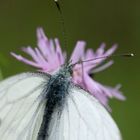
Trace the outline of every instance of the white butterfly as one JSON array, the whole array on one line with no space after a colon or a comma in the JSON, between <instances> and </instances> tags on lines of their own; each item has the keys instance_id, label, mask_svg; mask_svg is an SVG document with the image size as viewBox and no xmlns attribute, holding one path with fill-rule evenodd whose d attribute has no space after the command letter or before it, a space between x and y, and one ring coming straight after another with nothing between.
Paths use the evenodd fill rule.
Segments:
<instances>
[{"instance_id":1,"label":"white butterfly","mask_svg":"<svg viewBox=\"0 0 140 140\"><path fill-rule=\"evenodd\" d=\"M59 70L54 74L50 75L43 73L25 73L14 76L5 80L0 83L0 140L121 140L121 136L119 130L114 121L110 115L104 107L92 96L88 92L73 84L70 79L71 77L71 69L70 65L66 65ZM46 127L45 122L47 125Z\"/></svg>"}]
</instances>

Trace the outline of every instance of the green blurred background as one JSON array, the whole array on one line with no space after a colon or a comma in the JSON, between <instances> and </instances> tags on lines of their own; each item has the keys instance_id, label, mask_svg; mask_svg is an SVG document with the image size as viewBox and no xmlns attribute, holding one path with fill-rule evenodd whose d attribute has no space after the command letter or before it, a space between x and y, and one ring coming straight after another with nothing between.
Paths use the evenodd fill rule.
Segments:
<instances>
[{"instance_id":1,"label":"green blurred background","mask_svg":"<svg viewBox=\"0 0 140 140\"><path fill-rule=\"evenodd\" d=\"M134 1L126 0L80 0L61 0L62 7L65 21L68 39L68 46L67 50L70 54L77 40L86 40L87 46L96 49L102 42L106 42L108 49L113 43L118 43L119 47L116 53L132 52L136 54L136 56L129 59L115 58L115 64L110 68L96 75L96 79L104 84L113 86L118 83L122 83L122 90L127 98L126 102L122 102L115 100L111 100L110 104L113 110L112 114L118 125L122 133L124 140L136 140L140 139L140 87L139 89L140 81L140 77L138 72L140 72L140 57L139 53L140 49L140 1L132 0ZM20 47L30 45L36 47L36 27L43 27L48 37L52 38L57 37L60 39L62 46L64 43L58 10L56 8L52 0L0 0L0 68L2 72L4 78L21 72L35 70L29 66L23 64L11 57L9 53L13 51L21 54Z\"/></svg>"}]
</instances>

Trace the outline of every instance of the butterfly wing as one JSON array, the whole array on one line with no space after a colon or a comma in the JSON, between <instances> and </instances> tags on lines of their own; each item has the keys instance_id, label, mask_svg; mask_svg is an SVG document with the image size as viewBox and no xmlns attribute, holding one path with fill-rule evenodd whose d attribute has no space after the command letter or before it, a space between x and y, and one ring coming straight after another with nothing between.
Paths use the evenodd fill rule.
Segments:
<instances>
[{"instance_id":1,"label":"butterfly wing","mask_svg":"<svg viewBox=\"0 0 140 140\"><path fill-rule=\"evenodd\" d=\"M44 81L43 77L27 74L23 74L10 78L0 83L0 136L1 140L37 140L37 137L42 120L42 118L44 111L45 103L40 97L43 88L41 86ZM72 86L69 91L69 94L60 115L60 110L55 110L52 117L50 124L47 140L121 140L120 133L115 123L109 114L99 102L87 92L75 86Z\"/></svg>"},{"instance_id":2,"label":"butterfly wing","mask_svg":"<svg viewBox=\"0 0 140 140\"><path fill-rule=\"evenodd\" d=\"M45 75L45 79L41 76L38 74L28 73L24 73L19 75L18 75L7 79L0 83L0 139L3 140L36 140L37 135L41 124L43 113L44 113L45 101L42 101L41 95L43 87L43 82L47 82L48 79Z\"/></svg>"},{"instance_id":3,"label":"butterfly wing","mask_svg":"<svg viewBox=\"0 0 140 140\"><path fill-rule=\"evenodd\" d=\"M60 113L56 111L51 121L49 133L49 138L46 140L121 140L121 136L119 130L114 121L110 115L102 105L93 97L90 94L83 90L75 86L74 86L69 90L69 95L65 104L62 112L60 116L59 114Z\"/></svg>"}]
</instances>

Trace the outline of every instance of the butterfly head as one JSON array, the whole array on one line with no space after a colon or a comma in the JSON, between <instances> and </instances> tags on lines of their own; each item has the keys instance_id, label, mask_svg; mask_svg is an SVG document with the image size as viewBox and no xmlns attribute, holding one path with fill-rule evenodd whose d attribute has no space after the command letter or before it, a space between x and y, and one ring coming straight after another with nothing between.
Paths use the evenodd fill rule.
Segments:
<instances>
[{"instance_id":1,"label":"butterfly head","mask_svg":"<svg viewBox=\"0 0 140 140\"><path fill-rule=\"evenodd\" d=\"M69 62L65 64L60 68L59 73L63 75L66 75L64 76L68 78L72 76L73 72L73 64L72 66L71 62Z\"/></svg>"}]
</instances>

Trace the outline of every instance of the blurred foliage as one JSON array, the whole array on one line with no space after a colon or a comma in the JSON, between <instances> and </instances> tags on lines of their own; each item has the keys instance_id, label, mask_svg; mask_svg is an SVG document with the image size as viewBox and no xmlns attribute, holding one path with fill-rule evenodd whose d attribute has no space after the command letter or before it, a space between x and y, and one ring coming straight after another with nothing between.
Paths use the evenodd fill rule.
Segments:
<instances>
[{"instance_id":1,"label":"blurred foliage","mask_svg":"<svg viewBox=\"0 0 140 140\"><path fill-rule=\"evenodd\" d=\"M116 53L132 52L137 54L134 58L126 59L119 58L115 58L115 64L110 68L100 73L95 76L96 80L97 80L107 85L111 85L113 86L118 83L122 83L122 90L128 99L124 102L121 102L114 100L111 101L111 106L113 110L112 114L118 125L122 133L124 140L135 140L140 139L140 108L139 110L140 102L140 91L139 87L140 81L140 54L139 56L140 48L140 1L136 0L131 1L125 0L108 0L104 1L92 0L60 0L63 10L67 34L68 42L68 48L64 47L63 37L60 22L59 14L52 0L40 0L42 1L34 0L0 0L0 20L1 18L0 27L0 67L2 71L3 76L6 77L22 72L27 71L34 71L36 70L20 62L19 62L10 56L10 52L13 51L21 55L20 47L23 46L30 45L36 47L36 43L35 30L38 26L42 26L49 38L59 37L62 45L69 53L72 51L77 40L87 40L87 47L92 47L90 48L96 49L101 42L106 42L108 47L115 43L119 43L119 47Z\"/></svg>"}]
</instances>

